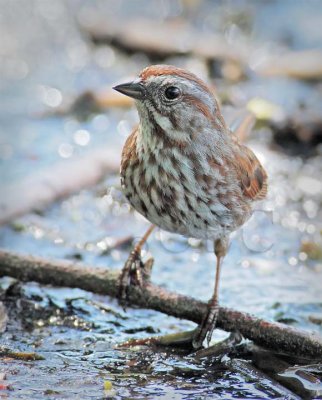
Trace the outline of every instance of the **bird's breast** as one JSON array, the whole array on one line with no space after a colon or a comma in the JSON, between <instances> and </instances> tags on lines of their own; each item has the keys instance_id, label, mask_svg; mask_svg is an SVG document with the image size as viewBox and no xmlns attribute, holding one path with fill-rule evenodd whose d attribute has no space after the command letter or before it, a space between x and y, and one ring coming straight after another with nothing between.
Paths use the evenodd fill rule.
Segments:
<instances>
[{"instance_id":1,"label":"bird's breast","mask_svg":"<svg viewBox=\"0 0 322 400\"><path fill-rule=\"evenodd\" d=\"M234 184L225 181L218 171L214 172L206 164L208 160L196 159L180 153L175 149L171 151L160 151L144 153L139 156L134 152L129 160L123 157L122 161L121 172L122 189L133 208L154 224L165 230L181 234L189 237L204 238L216 238L228 234L238 227L238 214L245 215L245 211L239 206Z\"/></svg>"}]
</instances>

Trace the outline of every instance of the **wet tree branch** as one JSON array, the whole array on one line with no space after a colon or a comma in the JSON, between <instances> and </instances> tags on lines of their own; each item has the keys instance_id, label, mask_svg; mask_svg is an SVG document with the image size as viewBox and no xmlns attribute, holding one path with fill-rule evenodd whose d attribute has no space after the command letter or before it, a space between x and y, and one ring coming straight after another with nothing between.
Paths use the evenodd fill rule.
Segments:
<instances>
[{"instance_id":1,"label":"wet tree branch","mask_svg":"<svg viewBox=\"0 0 322 400\"><path fill-rule=\"evenodd\" d=\"M11 276L23 281L34 281L44 284L50 284L56 286L74 287L113 297L117 297L119 272L103 268L91 267L68 261L60 261L22 255L2 250L0 254L0 276ZM239 331L243 336L264 347L301 357L322 358L322 337L281 324L270 322L236 310L221 307L218 320L218 327L226 331ZM143 290L133 287L129 290L129 298L132 305L156 310L178 318L190 320L197 323L201 322L202 316L206 310L207 304L189 297L170 292L149 282L148 281Z\"/></svg>"}]
</instances>

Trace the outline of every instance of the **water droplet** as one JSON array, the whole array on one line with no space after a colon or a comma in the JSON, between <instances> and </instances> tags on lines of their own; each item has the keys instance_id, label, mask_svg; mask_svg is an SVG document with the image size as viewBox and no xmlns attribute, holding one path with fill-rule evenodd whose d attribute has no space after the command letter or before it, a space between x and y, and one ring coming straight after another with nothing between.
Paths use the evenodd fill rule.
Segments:
<instances>
[{"instance_id":1,"label":"water droplet","mask_svg":"<svg viewBox=\"0 0 322 400\"><path fill-rule=\"evenodd\" d=\"M304 232L306 229L307 224L303 221L302 221L298 223L298 229L300 232Z\"/></svg>"},{"instance_id":2,"label":"water droplet","mask_svg":"<svg viewBox=\"0 0 322 400\"><path fill-rule=\"evenodd\" d=\"M58 151L59 155L63 158L70 158L72 156L74 149L72 145L68 143L61 143L58 149Z\"/></svg>"},{"instance_id":3,"label":"water droplet","mask_svg":"<svg viewBox=\"0 0 322 400\"><path fill-rule=\"evenodd\" d=\"M249 268L250 267L250 263L249 260L243 260L241 264L243 268Z\"/></svg>"},{"instance_id":4,"label":"water droplet","mask_svg":"<svg viewBox=\"0 0 322 400\"><path fill-rule=\"evenodd\" d=\"M288 260L289 264L292 266L296 266L298 262L297 258L295 257L290 257Z\"/></svg>"},{"instance_id":5,"label":"water droplet","mask_svg":"<svg viewBox=\"0 0 322 400\"><path fill-rule=\"evenodd\" d=\"M98 132L105 132L109 126L110 124L109 118L105 115L103 114L99 114L92 119L91 124L94 130Z\"/></svg>"},{"instance_id":6,"label":"water droplet","mask_svg":"<svg viewBox=\"0 0 322 400\"><path fill-rule=\"evenodd\" d=\"M200 254L196 252L193 252L191 258L193 262L198 262L199 258L200 258Z\"/></svg>"},{"instance_id":7,"label":"water droplet","mask_svg":"<svg viewBox=\"0 0 322 400\"><path fill-rule=\"evenodd\" d=\"M316 228L313 224L309 224L306 229L307 233L312 234L316 232Z\"/></svg>"},{"instance_id":8,"label":"water droplet","mask_svg":"<svg viewBox=\"0 0 322 400\"><path fill-rule=\"evenodd\" d=\"M318 208L318 206L313 200L309 199L309 200L304 201L303 205L303 209L304 209L306 213L309 218L315 218L317 214L319 206Z\"/></svg>"},{"instance_id":9,"label":"water droplet","mask_svg":"<svg viewBox=\"0 0 322 400\"><path fill-rule=\"evenodd\" d=\"M54 108L59 106L62 102L63 97L61 92L57 89L52 87L45 86L41 86L39 87L40 97L41 101L48 106Z\"/></svg>"},{"instance_id":10,"label":"water droplet","mask_svg":"<svg viewBox=\"0 0 322 400\"><path fill-rule=\"evenodd\" d=\"M90 137L90 133L86 130L82 129L75 131L73 138L75 143L81 146L87 146L90 141L91 135Z\"/></svg>"}]
</instances>

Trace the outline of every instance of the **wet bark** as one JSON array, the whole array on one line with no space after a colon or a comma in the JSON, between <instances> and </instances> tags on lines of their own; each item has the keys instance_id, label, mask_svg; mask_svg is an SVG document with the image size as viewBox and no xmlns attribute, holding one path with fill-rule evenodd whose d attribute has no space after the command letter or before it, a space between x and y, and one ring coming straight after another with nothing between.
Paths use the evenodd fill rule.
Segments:
<instances>
[{"instance_id":1,"label":"wet bark","mask_svg":"<svg viewBox=\"0 0 322 400\"><path fill-rule=\"evenodd\" d=\"M23 281L35 281L43 284L79 288L101 294L117 297L118 293L118 286L119 272L104 268L92 267L68 261L54 260L22 255L5 251L0 251L0 276L11 276ZM261 346L266 348L300 357L318 359L322 359L322 337L317 335L278 323L267 321L237 310L221 307L217 323L218 327L229 332L238 331L246 338ZM131 287L129 291L129 300L132 305L159 311L175 317L190 320L196 323L200 323L206 310L207 304L192 298L168 291L147 281L145 288Z\"/></svg>"}]
</instances>

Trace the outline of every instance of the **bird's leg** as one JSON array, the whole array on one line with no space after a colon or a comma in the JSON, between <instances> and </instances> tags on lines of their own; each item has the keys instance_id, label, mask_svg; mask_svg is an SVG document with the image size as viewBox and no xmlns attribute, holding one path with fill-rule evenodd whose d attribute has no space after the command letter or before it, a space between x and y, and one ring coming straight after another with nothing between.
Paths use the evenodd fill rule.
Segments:
<instances>
[{"instance_id":1,"label":"bird's leg","mask_svg":"<svg viewBox=\"0 0 322 400\"><path fill-rule=\"evenodd\" d=\"M221 257L217 256L216 276L215 283L215 287L213 295L211 299L208 304L207 312L205 315L201 324L197 329L196 333L193 339L193 348L200 348L205 338L207 337L208 346L211 339L217 321L219 309L218 300L218 290L220 273L221 261Z\"/></svg>"},{"instance_id":2,"label":"bird's leg","mask_svg":"<svg viewBox=\"0 0 322 400\"><path fill-rule=\"evenodd\" d=\"M217 260L216 261L216 268L215 283L214 292L212 297L208 304L207 312L204 317L202 322L196 331L193 340L193 348L200 348L205 338L207 338L208 346L215 328L219 312L219 305L218 301L219 293L219 288L220 274L222 259L226 254L228 246L228 239L217 239L214 244L214 249Z\"/></svg>"},{"instance_id":3,"label":"bird's leg","mask_svg":"<svg viewBox=\"0 0 322 400\"><path fill-rule=\"evenodd\" d=\"M129 256L122 270L119 281L119 298L122 303L126 302L127 296L128 288L131 284L135 284L142 287L144 283L148 276L152 267L152 264L149 259L147 262L147 267L150 271L146 271L146 268L141 259L140 254L143 246L152 232L155 227L154 225L151 225L144 235L140 240L134 247Z\"/></svg>"}]
</instances>

